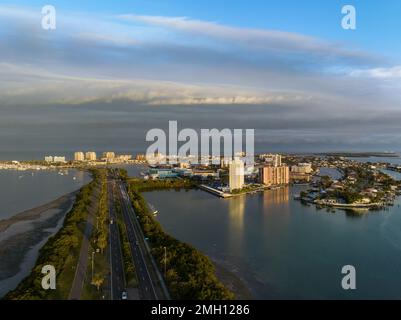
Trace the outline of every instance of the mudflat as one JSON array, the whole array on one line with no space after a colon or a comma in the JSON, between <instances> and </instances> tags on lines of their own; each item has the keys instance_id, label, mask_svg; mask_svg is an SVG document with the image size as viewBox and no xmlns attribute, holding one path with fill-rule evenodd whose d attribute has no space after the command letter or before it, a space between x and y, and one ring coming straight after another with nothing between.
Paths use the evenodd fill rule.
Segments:
<instances>
[{"instance_id":1,"label":"mudflat","mask_svg":"<svg viewBox=\"0 0 401 320\"><path fill-rule=\"evenodd\" d=\"M56 209L63 205L67 201L71 200L76 195L78 191L75 191L64 195L50 202L40 206L30 209L21 212L7 219L0 220L0 232L4 232L6 230L12 225L19 222L26 221L34 220L38 218L45 212L52 209Z\"/></svg>"}]
</instances>

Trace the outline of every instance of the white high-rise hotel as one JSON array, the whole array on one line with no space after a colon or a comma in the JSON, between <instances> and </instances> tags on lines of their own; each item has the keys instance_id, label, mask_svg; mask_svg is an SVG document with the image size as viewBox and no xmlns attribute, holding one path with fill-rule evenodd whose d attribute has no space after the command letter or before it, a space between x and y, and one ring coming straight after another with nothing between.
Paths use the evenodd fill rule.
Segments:
<instances>
[{"instance_id":1,"label":"white high-rise hotel","mask_svg":"<svg viewBox=\"0 0 401 320\"><path fill-rule=\"evenodd\" d=\"M230 162L229 167L229 185L230 191L231 191L242 188L244 184L244 162L240 160L237 156L234 160Z\"/></svg>"},{"instance_id":2,"label":"white high-rise hotel","mask_svg":"<svg viewBox=\"0 0 401 320\"><path fill-rule=\"evenodd\" d=\"M74 155L74 160L77 161L84 161L85 159L84 153L82 152L75 152Z\"/></svg>"}]
</instances>

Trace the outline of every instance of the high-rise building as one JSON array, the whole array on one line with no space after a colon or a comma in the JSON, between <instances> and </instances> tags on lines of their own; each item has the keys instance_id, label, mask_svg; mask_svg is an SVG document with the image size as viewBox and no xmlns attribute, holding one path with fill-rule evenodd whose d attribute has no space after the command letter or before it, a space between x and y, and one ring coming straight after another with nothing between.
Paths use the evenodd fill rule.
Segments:
<instances>
[{"instance_id":1,"label":"high-rise building","mask_svg":"<svg viewBox=\"0 0 401 320\"><path fill-rule=\"evenodd\" d=\"M258 157L266 163L266 164L274 167L278 167L282 166L282 158L280 154L263 154Z\"/></svg>"},{"instance_id":2,"label":"high-rise building","mask_svg":"<svg viewBox=\"0 0 401 320\"><path fill-rule=\"evenodd\" d=\"M235 158L234 160L230 162L229 167L229 185L230 191L231 191L242 188L244 184L244 162L239 159L240 158Z\"/></svg>"},{"instance_id":3,"label":"high-rise building","mask_svg":"<svg viewBox=\"0 0 401 320\"><path fill-rule=\"evenodd\" d=\"M85 156L85 160L90 161L96 161L97 157L96 153L92 151L88 151L90 152L86 152Z\"/></svg>"},{"instance_id":4,"label":"high-rise building","mask_svg":"<svg viewBox=\"0 0 401 320\"><path fill-rule=\"evenodd\" d=\"M84 161L85 159L84 153L82 152L75 152L74 155L74 160L77 161Z\"/></svg>"},{"instance_id":5,"label":"high-rise building","mask_svg":"<svg viewBox=\"0 0 401 320\"><path fill-rule=\"evenodd\" d=\"M284 185L289 183L289 167L287 166L265 166L260 168L259 169L259 179L260 183L267 185Z\"/></svg>"},{"instance_id":6,"label":"high-rise building","mask_svg":"<svg viewBox=\"0 0 401 320\"><path fill-rule=\"evenodd\" d=\"M111 161L114 160L115 156L115 153L113 152L104 152L103 155L103 159L104 157L107 161Z\"/></svg>"}]
</instances>

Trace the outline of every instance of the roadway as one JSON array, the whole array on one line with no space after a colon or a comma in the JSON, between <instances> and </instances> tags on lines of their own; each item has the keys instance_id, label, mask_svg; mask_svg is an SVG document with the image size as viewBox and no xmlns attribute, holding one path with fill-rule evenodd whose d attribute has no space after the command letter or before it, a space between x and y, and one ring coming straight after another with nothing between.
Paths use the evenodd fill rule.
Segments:
<instances>
[{"instance_id":1,"label":"roadway","mask_svg":"<svg viewBox=\"0 0 401 320\"><path fill-rule=\"evenodd\" d=\"M151 276L152 270L149 270L148 264L149 266L150 264L146 258L147 251L143 236L138 222L125 187L122 182L118 181L117 183L120 196L121 205L124 221L127 229L127 233L138 279L140 296L142 300L156 300L161 299L160 294L158 294Z\"/></svg>"}]
</instances>

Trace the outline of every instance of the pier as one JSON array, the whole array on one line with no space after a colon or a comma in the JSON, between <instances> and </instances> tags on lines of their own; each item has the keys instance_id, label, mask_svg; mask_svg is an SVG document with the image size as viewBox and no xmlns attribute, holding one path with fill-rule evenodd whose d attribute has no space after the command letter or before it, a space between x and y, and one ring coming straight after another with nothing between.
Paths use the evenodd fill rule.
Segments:
<instances>
[{"instance_id":1,"label":"pier","mask_svg":"<svg viewBox=\"0 0 401 320\"><path fill-rule=\"evenodd\" d=\"M232 197L232 195L211 187L204 185L200 185L199 188L210 193L218 196L222 198L227 198Z\"/></svg>"}]
</instances>

